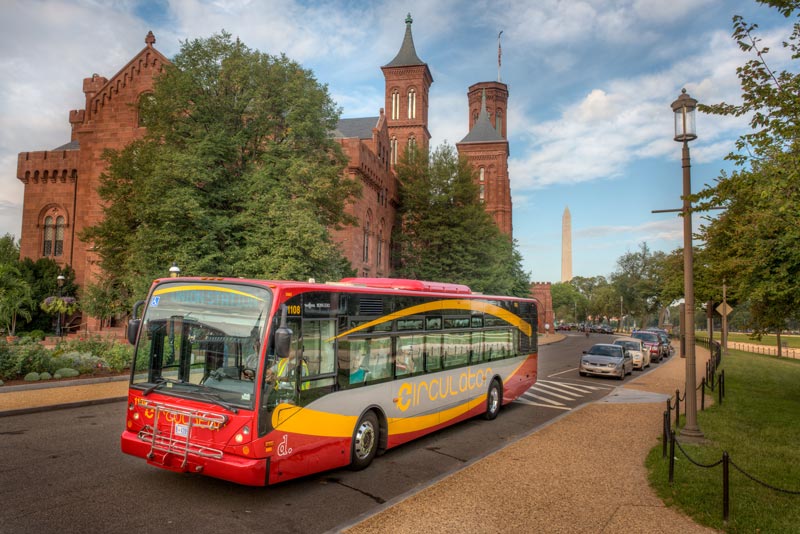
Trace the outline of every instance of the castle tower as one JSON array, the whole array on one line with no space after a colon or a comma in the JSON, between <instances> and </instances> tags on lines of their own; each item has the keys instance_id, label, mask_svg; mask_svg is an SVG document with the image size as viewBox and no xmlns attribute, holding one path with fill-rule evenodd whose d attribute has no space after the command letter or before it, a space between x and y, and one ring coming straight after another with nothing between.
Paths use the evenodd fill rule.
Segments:
<instances>
[{"instance_id":1,"label":"castle tower","mask_svg":"<svg viewBox=\"0 0 800 534\"><path fill-rule=\"evenodd\" d=\"M433 81L428 65L417 56L413 41L411 26L413 21L409 12L406 21L405 35L400 49L394 59L381 68L385 78L385 106L390 142L390 161L392 166L396 165L401 155L408 146L415 146L424 152L428 149L430 137L428 126L429 89Z\"/></svg>"},{"instance_id":2,"label":"castle tower","mask_svg":"<svg viewBox=\"0 0 800 534\"><path fill-rule=\"evenodd\" d=\"M562 254L561 277L561 282L569 282L572 278L572 253L571 230L571 215L567 206L565 209L562 218Z\"/></svg>"},{"instance_id":3,"label":"castle tower","mask_svg":"<svg viewBox=\"0 0 800 534\"><path fill-rule=\"evenodd\" d=\"M506 125L504 119L508 93L505 84L498 82L481 82L470 87L468 95L470 114L470 132L456 146L459 155L465 157L477 172L480 198L486 209L502 232L512 238L512 207L508 169L509 145L505 137ZM476 106L476 94L481 99ZM491 117L487 107L492 109ZM489 94L493 95L490 103Z\"/></svg>"}]
</instances>

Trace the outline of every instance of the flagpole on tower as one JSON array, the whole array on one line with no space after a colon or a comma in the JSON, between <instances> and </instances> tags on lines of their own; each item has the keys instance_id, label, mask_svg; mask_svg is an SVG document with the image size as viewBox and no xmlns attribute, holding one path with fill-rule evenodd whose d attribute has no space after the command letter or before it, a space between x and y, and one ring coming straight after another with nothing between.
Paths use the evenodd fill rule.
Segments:
<instances>
[{"instance_id":1,"label":"flagpole on tower","mask_svg":"<svg viewBox=\"0 0 800 534\"><path fill-rule=\"evenodd\" d=\"M498 35L498 74L497 81L500 82L502 81L501 76L501 57L502 53L501 44L501 36L503 32L504 31L500 31Z\"/></svg>"}]
</instances>

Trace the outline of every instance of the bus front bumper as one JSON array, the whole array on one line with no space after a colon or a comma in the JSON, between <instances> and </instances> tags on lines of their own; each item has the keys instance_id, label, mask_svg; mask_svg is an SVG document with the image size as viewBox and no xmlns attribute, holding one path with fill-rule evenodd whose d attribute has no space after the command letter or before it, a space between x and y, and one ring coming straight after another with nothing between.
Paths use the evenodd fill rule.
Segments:
<instances>
[{"instance_id":1,"label":"bus front bumper","mask_svg":"<svg viewBox=\"0 0 800 534\"><path fill-rule=\"evenodd\" d=\"M262 459L248 458L227 453L222 453L220 458L209 457L178 450L166 450L157 446L153 446L152 442L143 440L134 432L124 431L121 436L121 449L123 453L146 459L147 463L160 468L176 472L196 473L217 478L244 485L255 486L262 486L267 485L268 459Z\"/></svg>"}]
</instances>

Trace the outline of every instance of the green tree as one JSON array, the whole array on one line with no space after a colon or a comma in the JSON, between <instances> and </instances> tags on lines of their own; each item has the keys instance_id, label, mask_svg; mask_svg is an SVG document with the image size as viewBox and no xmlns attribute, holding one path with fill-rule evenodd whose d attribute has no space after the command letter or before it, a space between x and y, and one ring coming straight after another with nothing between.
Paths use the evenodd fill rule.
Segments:
<instances>
[{"instance_id":1,"label":"green tree","mask_svg":"<svg viewBox=\"0 0 800 534\"><path fill-rule=\"evenodd\" d=\"M24 258L17 264L22 277L31 288L31 296L34 302L40 303L48 297L57 296L59 292L57 277L62 274L65 279L60 291L61 296L73 296L77 294L78 287L75 283L75 274L73 269L67 266L62 269L52 258L41 258L35 261L30 258ZM30 322L25 326L29 330L39 330L48 331L53 329L53 317L36 305L32 311Z\"/></svg>"},{"instance_id":2,"label":"green tree","mask_svg":"<svg viewBox=\"0 0 800 534\"><path fill-rule=\"evenodd\" d=\"M108 325L112 318L127 311L126 306L121 297L116 286L110 283L102 282L98 284L87 284L83 289L81 296L81 306L82 310L92 316L100 319L101 328Z\"/></svg>"},{"instance_id":3,"label":"green tree","mask_svg":"<svg viewBox=\"0 0 800 534\"><path fill-rule=\"evenodd\" d=\"M397 247L395 275L403 277L466 284L476 291L485 293L530 296L530 280L521 265L522 258L513 242L499 230L480 202L473 169L464 158L460 158L452 146L442 145L429 155L417 150L408 150L396 168L400 185L400 227L394 238Z\"/></svg>"},{"instance_id":4,"label":"green tree","mask_svg":"<svg viewBox=\"0 0 800 534\"><path fill-rule=\"evenodd\" d=\"M13 235L6 233L0 240L0 265L16 265L19 260L19 247Z\"/></svg>"},{"instance_id":5,"label":"green tree","mask_svg":"<svg viewBox=\"0 0 800 534\"><path fill-rule=\"evenodd\" d=\"M8 334L14 337L16 330L18 317L27 321L31 321L31 311L36 308L36 303L33 299L31 287L21 274L16 266L9 264L0 264L0 321Z\"/></svg>"},{"instance_id":6,"label":"green tree","mask_svg":"<svg viewBox=\"0 0 800 534\"><path fill-rule=\"evenodd\" d=\"M580 293L576 287L569 282L560 282L551 284L551 295L553 308L556 319L560 322L580 322L585 317L582 315L578 315L578 310L583 310L586 306L586 297Z\"/></svg>"},{"instance_id":7,"label":"green tree","mask_svg":"<svg viewBox=\"0 0 800 534\"><path fill-rule=\"evenodd\" d=\"M226 33L184 42L178 55L157 79L152 94L142 112L148 135L120 151L106 153L109 166L98 190L106 206L103 221L80 236L96 245L111 287L125 301L140 298L154 277L163 276L175 260L184 274L193 275L299 279L336 279L352 272L330 237L329 229L355 223L345 211L346 203L360 192L358 183L344 176L345 155L329 133L335 128L339 112L324 86L318 83L312 73L284 56L273 56L249 49Z\"/></svg>"},{"instance_id":8,"label":"green tree","mask_svg":"<svg viewBox=\"0 0 800 534\"><path fill-rule=\"evenodd\" d=\"M659 314L664 307L671 303L662 301L661 293L664 282L661 276L662 270L661 265L667 255L660 251L652 252L646 243L641 243L638 251L626 253L617 260L617 269L611 276L612 283L616 289L617 295L623 296L623 310L625 314L629 314L636 318L640 326L657 323Z\"/></svg>"},{"instance_id":9,"label":"green tree","mask_svg":"<svg viewBox=\"0 0 800 534\"><path fill-rule=\"evenodd\" d=\"M792 33L782 45L791 52L792 64L788 70L774 72L767 61L769 49L763 46L757 34L757 26L736 15L733 20L733 36L742 51L753 57L737 70L742 92L742 104L700 105L700 111L718 115L749 116L751 130L736 141L736 149L726 157L737 166L729 175L723 172L715 182L699 193L700 207L723 206L726 210L701 226L700 231L717 279L726 278L732 298L749 302L750 326L757 334L785 329L787 319L797 318L800 307L800 285L796 282L800 268L800 187L800 78L797 61L800 56L800 24L795 20ZM767 0L759 2L775 8L787 18L797 18L800 2L793 0Z\"/></svg>"}]
</instances>

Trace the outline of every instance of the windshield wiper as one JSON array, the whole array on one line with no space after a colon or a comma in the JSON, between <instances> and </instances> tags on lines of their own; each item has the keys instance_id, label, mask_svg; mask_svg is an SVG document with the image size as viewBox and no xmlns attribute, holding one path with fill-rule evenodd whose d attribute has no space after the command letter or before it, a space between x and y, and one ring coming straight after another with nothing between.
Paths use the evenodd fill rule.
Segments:
<instances>
[{"instance_id":1,"label":"windshield wiper","mask_svg":"<svg viewBox=\"0 0 800 534\"><path fill-rule=\"evenodd\" d=\"M238 409L232 405L226 402L222 399L220 394L215 392L209 387L204 385L200 385L200 387L204 388L204 391L200 391L192 392L207 399L213 403L218 405L226 409L235 414L238 414Z\"/></svg>"},{"instance_id":2,"label":"windshield wiper","mask_svg":"<svg viewBox=\"0 0 800 534\"><path fill-rule=\"evenodd\" d=\"M167 379L160 378L152 385L147 388L143 391L142 396L146 396L156 389L157 389L167 383Z\"/></svg>"}]
</instances>

